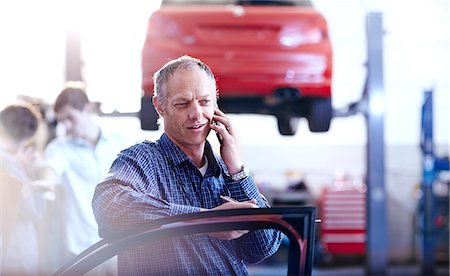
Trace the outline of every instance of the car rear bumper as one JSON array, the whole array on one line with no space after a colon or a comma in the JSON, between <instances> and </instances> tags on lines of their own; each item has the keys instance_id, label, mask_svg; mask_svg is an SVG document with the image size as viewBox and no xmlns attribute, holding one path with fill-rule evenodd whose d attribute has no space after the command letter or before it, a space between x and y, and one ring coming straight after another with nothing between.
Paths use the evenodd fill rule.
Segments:
<instances>
[{"instance_id":1,"label":"car rear bumper","mask_svg":"<svg viewBox=\"0 0 450 276\"><path fill-rule=\"evenodd\" d=\"M153 94L153 85L152 74L169 60L187 54L199 58L211 67L217 79L220 97L248 96L271 97L278 89L287 87L297 90L299 97L331 97L331 48L329 43L323 43L313 48L287 52L246 49L236 49L232 50L212 48L193 49L181 51L177 44L152 41L147 41L147 45L144 49L143 56L143 89L145 94L149 96Z\"/></svg>"}]
</instances>

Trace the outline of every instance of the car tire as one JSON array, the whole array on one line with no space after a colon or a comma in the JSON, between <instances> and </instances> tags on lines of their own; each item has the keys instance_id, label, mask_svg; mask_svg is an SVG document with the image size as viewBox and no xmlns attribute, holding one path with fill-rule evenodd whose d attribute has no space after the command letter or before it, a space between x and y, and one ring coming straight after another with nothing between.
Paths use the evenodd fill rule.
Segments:
<instances>
[{"instance_id":1,"label":"car tire","mask_svg":"<svg viewBox=\"0 0 450 276\"><path fill-rule=\"evenodd\" d=\"M277 121L279 133L282 135L289 136L295 135L297 131L299 122L299 118L283 115L277 115Z\"/></svg>"},{"instance_id":2,"label":"car tire","mask_svg":"<svg viewBox=\"0 0 450 276\"><path fill-rule=\"evenodd\" d=\"M152 97L145 96L141 98L141 108L139 116L140 118L141 125L141 129L146 130L158 130L159 126L158 125L158 120L159 116L154 106L152 101Z\"/></svg>"},{"instance_id":3,"label":"car tire","mask_svg":"<svg viewBox=\"0 0 450 276\"><path fill-rule=\"evenodd\" d=\"M307 117L309 128L311 132L325 132L329 130L330 125L332 117L332 106L331 99L327 98L316 98L312 99L309 105L309 112Z\"/></svg>"}]
</instances>

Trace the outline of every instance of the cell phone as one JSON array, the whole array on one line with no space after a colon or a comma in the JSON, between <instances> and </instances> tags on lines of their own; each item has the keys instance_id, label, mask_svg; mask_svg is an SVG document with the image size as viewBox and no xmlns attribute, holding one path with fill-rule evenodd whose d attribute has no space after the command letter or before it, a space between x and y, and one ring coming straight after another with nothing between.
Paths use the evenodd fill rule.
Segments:
<instances>
[{"instance_id":1,"label":"cell phone","mask_svg":"<svg viewBox=\"0 0 450 276\"><path fill-rule=\"evenodd\" d=\"M221 136L217 131L216 133L216 137L217 137L220 144L224 143L223 142L223 138ZM213 123L216 125L220 125L220 123L218 121L214 120L213 119Z\"/></svg>"}]
</instances>

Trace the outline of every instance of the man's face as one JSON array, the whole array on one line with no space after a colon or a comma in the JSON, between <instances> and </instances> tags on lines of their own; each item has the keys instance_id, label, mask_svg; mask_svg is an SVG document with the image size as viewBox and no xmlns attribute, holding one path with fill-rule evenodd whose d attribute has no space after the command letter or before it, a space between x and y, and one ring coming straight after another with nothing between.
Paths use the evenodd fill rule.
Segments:
<instances>
[{"instance_id":1,"label":"man's face","mask_svg":"<svg viewBox=\"0 0 450 276\"><path fill-rule=\"evenodd\" d=\"M81 111L69 105L65 105L56 113L56 117L58 122L64 125L65 129L67 135L73 138L83 138L86 131L87 126L88 128L87 120L89 120L89 113L86 108Z\"/></svg>"},{"instance_id":2,"label":"man's face","mask_svg":"<svg viewBox=\"0 0 450 276\"><path fill-rule=\"evenodd\" d=\"M33 162L35 161L37 154L37 150L35 142L32 136L31 138L18 142L17 153L16 151L15 155L19 161L24 167L28 167L33 166Z\"/></svg>"},{"instance_id":3,"label":"man's face","mask_svg":"<svg viewBox=\"0 0 450 276\"><path fill-rule=\"evenodd\" d=\"M163 117L165 132L180 148L187 148L196 149L197 146L203 149L204 143L210 130L210 123L213 117L216 100L215 82L202 70L196 68L194 69L180 69L176 71L174 75L170 77L166 86L167 96L167 105L163 106L159 104L159 110Z\"/></svg>"}]
</instances>

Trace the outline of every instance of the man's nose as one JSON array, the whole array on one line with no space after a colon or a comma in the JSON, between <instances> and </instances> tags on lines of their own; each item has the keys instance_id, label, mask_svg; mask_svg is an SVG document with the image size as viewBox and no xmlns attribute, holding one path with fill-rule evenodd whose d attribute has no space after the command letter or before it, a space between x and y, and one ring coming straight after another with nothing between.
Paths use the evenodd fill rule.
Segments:
<instances>
[{"instance_id":1,"label":"man's nose","mask_svg":"<svg viewBox=\"0 0 450 276\"><path fill-rule=\"evenodd\" d=\"M197 119L201 118L202 113L202 109L199 103L195 102L190 106L189 113L189 118L192 120L199 120Z\"/></svg>"}]
</instances>

